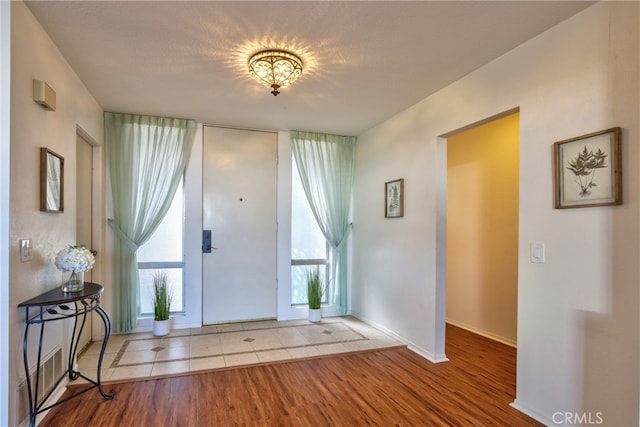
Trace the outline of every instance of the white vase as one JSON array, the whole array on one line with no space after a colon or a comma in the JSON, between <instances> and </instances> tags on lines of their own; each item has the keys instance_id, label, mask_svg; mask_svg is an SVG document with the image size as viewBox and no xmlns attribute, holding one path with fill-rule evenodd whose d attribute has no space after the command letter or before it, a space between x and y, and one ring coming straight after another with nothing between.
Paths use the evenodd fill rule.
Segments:
<instances>
[{"instance_id":1,"label":"white vase","mask_svg":"<svg viewBox=\"0 0 640 427\"><path fill-rule=\"evenodd\" d=\"M166 320L154 320L153 326L153 330L154 336L164 336L169 334L170 328L170 322L171 318Z\"/></svg>"},{"instance_id":2,"label":"white vase","mask_svg":"<svg viewBox=\"0 0 640 427\"><path fill-rule=\"evenodd\" d=\"M313 323L317 323L321 321L322 313L322 308L318 309L309 309L308 312L308 317L309 321Z\"/></svg>"}]
</instances>

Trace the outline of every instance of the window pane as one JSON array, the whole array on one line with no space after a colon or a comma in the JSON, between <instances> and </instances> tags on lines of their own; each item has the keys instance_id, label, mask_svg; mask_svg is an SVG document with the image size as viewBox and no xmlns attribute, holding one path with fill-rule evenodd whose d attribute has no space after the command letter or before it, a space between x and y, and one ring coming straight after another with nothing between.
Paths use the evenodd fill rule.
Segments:
<instances>
[{"instance_id":1,"label":"window pane","mask_svg":"<svg viewBox=\"0 0 640 427\"><path fill-rule=\"evenodd\" d=\"M137 252L137 258L138 262L156 262L179 261L183 261L183 239L184 217L184 201L182 184L180 184L176 192L174 199L170 208L162 222L154 233L150 238Z\"/></svg>"},{"instance_id":2,"label":"window pane","mask_svg":"<svg viewBox=\"0 0 640 427\"><path fill-rule=\"evenodd\" d=\"M327 259L327 254L326 241L318 225L306 198L301 182L296 165L294 160L293 164L292 187L292 218L291 222L292 230L292 259Z\"/></svg>"},{"instance_id":3,"label":"window pane","mask_svg":"<svg viewBox=\"0 0 640 427\"><path fill-rule=\"evenodd\" d=\"M307 279L307 272L311 271L318 267L317 265L292 265L292 284L291 303L292 305L301 304L307 304L307 287L306 283ZM326 286L327 266L325 265L319 265L321 282ZM329 299L328 290L325 290L322 302L326 304Z\"/></svg>"},{"instance_id":4,"label":"window pane","mask_svg":"<svg viewBox=\"0 0 640 427\"><path fill-rule=\"evenodd\" d=\"M183 295L182 291L183 285L183 268L171 268L169 269L143 269L139 270L140 288L140 306L141 314L146 315L154 313L153 300L153 279L155 274L159 272L163 272L167 274L168 283L169 287L172 291L172 300L170 310L172 312L184 312L183 301Z\"/></svg>"},{"instance_id":5,"label":"window pane","mask_svg":"<svg viewBox=\"0 0 640 427\"><path fill-rule=\"evenodd\" d=\"M173 290L173 298L170 312L184 312L185 308L183 303L184 289L184 263L183 247L184 235L184 198L183 186L180 182L170 207L164 219L146 243L138 249L137 256L139 268L139 278L140 282L139 295L140 313L145 316L153 314L153 275L160 270L167 273L170 286Z\"/></svg>"},{"instance_id":6,"label":"window pane","mask_svg":"<svg viewBox=\"0 0 640 427\"><path fill-rule=\"evenodd\" d=\"M292 252L291 257L295 262L291 271L291 305L307 304L307 287L306 282L307 272L319 266L322 282L326 283L325 279L328 271L328 250L325 238L318 225L306 198L294 158L292 170L292 217L291 221L292 231ZM323 298L323 303L329 301L329 292L326 291Z\"/></svg>"}]
</instances>

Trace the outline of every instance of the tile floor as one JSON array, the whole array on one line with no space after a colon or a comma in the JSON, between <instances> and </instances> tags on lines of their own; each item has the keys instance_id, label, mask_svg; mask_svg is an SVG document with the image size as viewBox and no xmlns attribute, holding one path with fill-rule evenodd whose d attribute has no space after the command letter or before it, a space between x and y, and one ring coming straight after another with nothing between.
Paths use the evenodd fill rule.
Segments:
<instances>
[{"instance_id":1,"label":"tile floor","mask_svg":"<svg viewBox=\"0 0 640 427\"><path fill-rule=\"evenodd\" d=\"M284 321L279 322L274 320L242 323L187 329L173 330L166 337L155 337L150 333L111 335L102 363L102 381L114 381L167 375L299 358L402 345L401 343L382 332L352 317L324 318L319 324L312 324L306 320ZM95 378L101 342L95 342L78 358L78 370L88 377ZM72 383L84 382L81 378Z\"/></svg>"}]
</instances>

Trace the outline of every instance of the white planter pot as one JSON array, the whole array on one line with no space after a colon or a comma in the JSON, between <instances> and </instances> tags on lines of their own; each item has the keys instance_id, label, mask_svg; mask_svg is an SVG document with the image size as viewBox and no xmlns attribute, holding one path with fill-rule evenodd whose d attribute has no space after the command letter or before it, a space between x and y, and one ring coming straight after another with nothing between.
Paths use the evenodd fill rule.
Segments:
<instances>
[{"instance_id":1,"label":"white planter pot","mask_svg":"<svg viewBox=\"0 0 640 427\"><path fill-rule=\"evenodd\" d=\"M153 326L153 330L154 336L164 336L169 334L170 328L170 323L171 319L166 319L168 320L162 320L160 321L154 320Z\"/></svg>"},{"instance_id":2,"label":"white planter pot","mask_svg":"<svg viewBox=\"0 0 640 427\"><path fill-rule=\"evenodd\" d=\"M322 313L322 308L318 309L309 309L308 312L308 317L309 321L313 323L317 323L321 321Z\"/></svg>"}]
</instances>

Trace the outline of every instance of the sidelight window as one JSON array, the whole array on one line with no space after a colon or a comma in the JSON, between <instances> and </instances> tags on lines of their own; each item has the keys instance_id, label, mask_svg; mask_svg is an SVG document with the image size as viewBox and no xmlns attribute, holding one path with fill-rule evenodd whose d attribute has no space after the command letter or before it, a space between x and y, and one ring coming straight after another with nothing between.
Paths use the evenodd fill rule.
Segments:
<instances>
[{"instance_id":1,"label":"sidelight window","mask_svg":"<svg viewBox=\"0 0 640 427\"><path fill-rule=\"evenodd\" d=\"M291 225L292 229L291 280L291 305L303 305L307 304L306 278L309 271L316 268L320 268L322 282L326 284L326 278L329 272L329 253L326 240L316 221L305 195L294 158L293 160L292 173L292 212ZM323 303L328 302L329 292L326 291L323 298Z\"/></svg>"},{"instance_id":2,"label":"sidelight window","mask_svg":"<svg viewBox=\"0 0 640 427\"><path fill-rule=\"evenodd\" d=\"M161 271L167 274L169 284L173 293L171 312L184 312L184 232L184 194L183 183L179 184L171 206L162 222L145 244L138 249L137 255L139 274L139 296L140 312L142 316L153 315L154 310L152 298L153 292L153 278L156 273Z\"/></svg>"}]
</instances>

